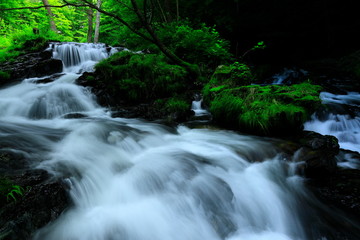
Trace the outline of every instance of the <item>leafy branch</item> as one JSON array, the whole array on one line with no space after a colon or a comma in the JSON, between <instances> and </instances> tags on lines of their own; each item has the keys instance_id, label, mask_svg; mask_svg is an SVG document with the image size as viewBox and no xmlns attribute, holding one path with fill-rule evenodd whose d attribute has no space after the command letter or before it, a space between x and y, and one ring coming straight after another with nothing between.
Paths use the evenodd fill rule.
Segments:
<instances>
[{"instance_id":1,"label":"leafy branch","mask_svg":"<svg viewBox=\"0 0 360 240\"><path fill-rule=\"evenodd\" d=\"M266 48L266 46L264 42L265 41L261 41L259 42L254 46L245 52L240 58L242 59L249 53L256 50L262 50Z\"/></svg>"}]
</instances>

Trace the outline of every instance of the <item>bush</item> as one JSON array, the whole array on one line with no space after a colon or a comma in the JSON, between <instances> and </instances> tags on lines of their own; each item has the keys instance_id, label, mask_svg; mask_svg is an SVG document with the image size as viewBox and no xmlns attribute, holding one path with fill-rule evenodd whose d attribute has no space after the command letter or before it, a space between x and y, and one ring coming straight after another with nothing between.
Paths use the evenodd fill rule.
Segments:
<instances>
[{"instance_id":1,"label":"bush","mask_svg":"<svg viewBox=\"0 0 360 240\"><path fill-rule=\"evenodd\" d=\"M40 51L46 48L48 41L63 40L66 39L57 34L52 31L42 31L42 34L33 34L32 28L28 27L23 30L15 33L14 33L9 37L7 39L6 45L0 47L0 62L13 60L16 56L30 52L35 52Z\"/></svg>"},{"instance_id":2,"label":"bush","mask_svg":"<svg viewBox=\"0 0 360 240\"><path fill-rule=\"evenodd\" d=\"M126 51L124 51L114 55L111 57L102 61L95 66L96 72L102 76L101 80L108 89L109 91L118 96L123 100L129 100L137 102L145 101L153 99L164 98L174 95L187 89L187 73L185 69L179 66L167 63L165 57L160 54L138 54Z\"/></svg>"},{"instance_id":3,"label":"bush","mask_svg":"<svg viewBox=\"0 0 360 240\"><path fill-rule=\"evenodd\" d=\"M284 135L293 133L302 129L302 124L308 119L310 115L321 103L319 96L320 87L309 83L302 83L297 85L287 86L272 85L266 86L252 85L229 89L219 90L210 104L210 110L213 115L215 121L222 125L245 132L263 135Z\"/></svg>"}]
</instances>

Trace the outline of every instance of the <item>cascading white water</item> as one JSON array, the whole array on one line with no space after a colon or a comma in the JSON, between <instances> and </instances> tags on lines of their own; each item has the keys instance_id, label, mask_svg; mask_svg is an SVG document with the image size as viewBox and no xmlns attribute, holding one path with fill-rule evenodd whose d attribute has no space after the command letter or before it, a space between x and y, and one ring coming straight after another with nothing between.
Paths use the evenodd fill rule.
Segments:
<instances>
[{"instance_id":1,"label":"cascading white water","mask_svg":"<svg viewBox=\"0 0 360 240\"><path fill-rule=\"evenodd\" d=\"M90 43L85 44L81 43L66 43L68 44L60 43L52 43L50 46L51 49L53 49L53 57L62 60L65 68L65 71L70 72L79 72L92 71L95 64L101 60L107 58L108 56L118 51L114 48L106 48L105 44L99 43L96 44Z\"/></svg>"},{"instance_id":2,"label":"cascading white water","mask_svg":"<svg viewBox=\"0 0 360 240\"><path fill-rule=\"evenodd\" d=\"M196 100L192 101L191 111L192 110L193 110L195 114L195 116L200 116L209 115L209 112L205 109L202 108L202 99L197 101Z\"/></svg>"},{"instance_id":3,"label":"cascading white water","mask_svg":"<svg viewBox=\"0 0 360 240\"><path fill-rule=\"evenodd\" d=\"M106 111L98 106L90 92L73 84L79 68L85 60L79 56L79 60L70 60L66 69L68 73L51 83L37 84L28 79L19 84L0 91L0 144L16 139L16 143L7 145L10 150L37 157L33 167L45 169L66 181L74 204L54 222L40 230L34 236L34 240L143 240L147 239L166 240L221 240L293 240L323 239L333 227L325 228L319 222L326 221L318 212L327 212L303 187L301 178L293 174L292 164L281 160L271 142L250 136L243 136L230 131L201 129L191 129L181 126L175 129L134 119L110 118ZM73 113L83 113L87 118L67 119L62 116ZM73 53L94 46L70 44ZM96 47L90 51L97 51L100 56L105 50ZM61 58L60 43L54 56ZM78 59L78 55L72 56L64 55L66 59ZM340 216L338 225L344 220Z\"/></svg>"},{"instance_id":4,"label":"cascading white water","mask_svg":"<svg viewBox=\"0 0 360 240\"><path fill-rule=\"evenodd\" d=\"M348 149L354 151L360 152L360 116L359 111L351 111L352 116L347 110L347 108L360 108L360 93L350 92L348 94L338 95L326 92L322 92L320 95L322 102L330 107L332 106L334 110L331 112L327 113L327 115L321 119L315 114L312 116L312 120L304 124L305 130L315 131L320 133L324 135L332 135L338 138L339 142L341 148Z\"/></svg>"}]
</instances>

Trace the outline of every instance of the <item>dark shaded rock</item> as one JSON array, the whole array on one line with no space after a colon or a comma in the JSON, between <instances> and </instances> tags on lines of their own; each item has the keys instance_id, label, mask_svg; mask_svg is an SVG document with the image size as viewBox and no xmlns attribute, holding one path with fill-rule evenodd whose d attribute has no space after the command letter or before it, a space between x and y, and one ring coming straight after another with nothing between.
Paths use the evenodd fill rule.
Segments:
<instances>
[{"instance_id":1,"label":"dark shaded rock","mask_svg":"<svg viewBox=\"0 0 360 240\"><path fill-rule=\"evenodd\" d=\"M39 55L41 59L45 59L44 60L52 58L52 49L49 49L45 50L41 52L40 53Z\"/></svg>"},{"instance_id":2,"label":"dark shaded rock","mask_svg":"<svg viewBox=\"0 0 360 240\"><path fill-rule=\"evenodd\" d=\"M62 61L58 59L46 59L48 60L39 61L30 68L25 69L24 72L28 72L24 75L26 76L25 78L35 77L39 77L49 75L56 73L62 72L63 66Z\"/></svg>"},{"instance_id":3,"label":"dark shaded rock","mask_svg":"<svg viewBox=\"0 0 360 240\"><path fill-rule=\"evenodd\" d=\"M324 136L318 133L312 132L304 131L302 135L298 137L297 142L299 147L294 154L293 161L298 162L304 162L304 164L299 166L298 173L310 178L326 178L330 176L335 173L337 169L336 156L339 151L339 146L338 142L336 138L328 135Z\"/></svg>"},{"instance_id":4,"label":"dark shaded rock","mask_svg":"<svg viewBox=\"0 0 360 240\"><path fill-rule=\"evenodd\" d=\"M62 72L63 64L61 60L57 59L52 59L45 55L50 53L30 53L25 55L19 56L15 61L11 62L7 62L0 65L0 71L6 72L10 74L8 81L1 81L0 84L3 85L10 84L22 80L26 78L36 77L40 77Z\"/></svg>"},{"instance_id":5,"label":"dark shaded rock","mask_svg":"<svg viewBox=\"0 0 360 240\"><path fill-rule=\"evenodd\" d=\"M88 117L86 115L79 113L71 113L69 114L65 114L67 115L63 116L63 118L68 119L76 119Z\"/></svg>"},{"instance_id":6,"label":"dark shaded rock","mask_svg":"<svg viewBox=\"0 0 360 240\"><path fill-rule=\"evenodd\" d=\"M355 220L360 221L360 169L338 169L332 176L326 179L312 179L307 182L308 186L312 191L320 200L324 202L330 207L337 208L342 210L346 212L349 216Z\"/></svg>"},{"instance_id":7,"label":"dark shaded rock","mask_svg":"<svg viewBox=\"0 0 360 240\"><path fill-rule=\"evenodd\" d=\"M44 78L39 79L39 80L34 81L34 83L40 84L49 83L54 81L64 75L64 73L56 73L54 74Z\"/></svg>"},{"instance_id":8,"label":"dark shaded rock","mask_svg":"<svg viewBox=\"0 0 360 240\"><path fill-rule=\"evenodd\" d=\"M18 197L17 201L10 202L1 208L0 213L0 239L13 240L18 240L31 239L32 233L58 217L69 204L69 199L65 190L64 184L57 180L53 179L43 170L32 170L19 175L8 177L16 184L21 186L25 189L24 196Z\"/></svg>"},{"instance_id":9,"label":"dark shaded rock","mask_svg":"<svg viewBox=\"0 0 360 240\"><path fill-rule=\"evenodd\" d=\"M10 151L4 150L5 149L0 149L0 174L12 171L14 174L16 170L16 172L20 172L27 168L29 163L27 159L22 156L24 155Z\"/></svg>"}]
</instances>

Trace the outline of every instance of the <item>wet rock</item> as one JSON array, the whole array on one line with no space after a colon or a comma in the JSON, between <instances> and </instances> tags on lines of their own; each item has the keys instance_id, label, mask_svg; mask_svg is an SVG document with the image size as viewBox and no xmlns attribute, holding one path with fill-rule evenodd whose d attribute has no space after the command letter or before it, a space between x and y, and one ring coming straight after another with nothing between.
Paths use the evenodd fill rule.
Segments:
<instances>
[{"instance_id":1,"label":"wet rock","mask_svg":"<svg viewBox=\"0 0 360 240\"><path fill-rule=\"evenodd\" d=\"M40 53L39 55L41 59L45 59L43 60L50 59L52 56L52 49L48 49L46 50L45 50L41 52Z\"/></svg>"},{"instance_id":2,"label":"wet rock","mask_svg":"<svg viewBox=\"0 0 360 240\"><path fill-rule=\"evenodd\" d=\"M68 119L76 119L88 117L86 115L79 113L69 113L71 114L67 114L63 116L63 118Z\"/></svg>"},{"instance_id":3,"label":"wet rock","mask_svg":"<svg viewBox=\"0 0 360 240\"><path fill-rule=\"evenodd\" d=\"M31 235L38 229L57 218L69 204L69 199L64 186L61 181L51 178L49 174L42 170L31 170L19 175L13 175L8 177L16 184L23 187L24 191L23 196L18 196L16 201L7 202L0 210L0 240L22 240L31 239Z\"/></svg>"},{"instance_id":4,"label":"wet rock","mask_svg":"<svg viewBox=\"0 0 360 240\"><path fill-rule=\"evenodd\" d=\"M337 169L336 156L339 151L339 146L338 142L336 138L328 135L324 136L318 133L305 131L299 138L298 141L300 147L298 149L294 154L293 161L298 162L303 162L304 164L299 166L298 172L309 178L326 178L330 176L335 173Z\"/></svg>"},{"instance_id":5,"label":"wet rock","mask_svg":"<svg viewBox=\"0 0 360 240\"><path fill-rule=\"evenodd\" d=\"M63 66L62 61L58 59L49 59L45 60L42 60L37 62L32 66L28 67L21 72L21 76L25 78L35 77L39 77L49 75L56 73L62 72Z\"/></svg>"},{"instance_id":6,"label":"wet rock","mask_svg":"<svg viewBox=\"0 0 360 240\"><path fill-rule=\"evenodd\" d=\"M0 148L0 174L2 174L11 171L14 173L17 172L22 171L28 167L28 160L21 154L10 151L5 150Z\"/></svg>"},{"instance_id":7,"label":"wet rock","mask_svg":"<svg viewBox=\"0 0 360 240\"><path fill-rule=\"evenodd\" d=\"M64 73L57 73L52 75L51 75L47 77L39 79L35 81L34 82L34 83L39 84L49 83L54 81L60 77L64 75Z\"/></svg>"}]
</instances>

